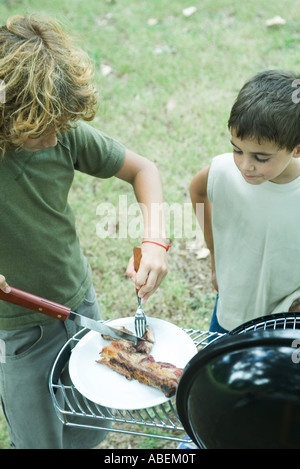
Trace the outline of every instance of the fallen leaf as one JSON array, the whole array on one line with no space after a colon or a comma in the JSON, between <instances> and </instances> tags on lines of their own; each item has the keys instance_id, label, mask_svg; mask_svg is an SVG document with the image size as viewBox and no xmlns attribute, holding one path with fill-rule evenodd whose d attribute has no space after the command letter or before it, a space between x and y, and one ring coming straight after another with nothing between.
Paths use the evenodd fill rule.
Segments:
<instances>
[{"instance_id":1,"label":"fallen leaf","mask_svg":"<svg viewBox=\"0 0 300 469\"><path fill-rule=\"evenodd\" d=\"M153 54L156 55L169 54L173 52L173 50L170 46L166 45L157 45L153 50Z\"/></svg>"},{"instance_id":2,"label":"fallen leaf","mask_svg":"<svg viewBox=\"0 0 300 469\"><path fill-rule=\"evenodd\" d=\"M203 259L207 258L210 254L210 253L209 249L202 247L204 248L202 248L196 252L196 258L199 259Z\"/></svg>"},{"instance_id":3,"label":"fallen leaf","mask_svg":"<svg viewBox=\"0 0 300 469\"><path fill-rule=\"evenodd\" d=\"M113 16L112 13L108 13L102 17L96 17L95 20L96 24L100 27L104 27L108 25L113 20Z\"/></svg>"},{"instance_id":4,"label":"fallen leaf","mask_svg":"<svg viewBox=\"0 0 300 469\"><path fill-rule=\"evenodd\" d=\"M156 26L154 25L158 24L158 20L155 18L149 18L147 22L148 25L151 26Z\"/></svg>"},{"instance_id":5,"label":"fallen leaf","mask_svg":"<svg viewBox=\"0 0 300 469\"><path fill-rule=\"evenodd\" d=\"M171 97L167 103L166 108L166 109L168 112L172 112L176 107L176 101L172 98Z\"/></svg>"},{"instance_id":6,"label":"fallen leaf","mask_svg":"<svg viewBox=\"0 0 300 469\"><path fill-rule=\"evenodd\" d=\"M267 27L277 26L286 24L286 22L283 18L279 16L276 16L266 21L265 23Z\"/></svg>"},{"instance_id":7,"label":"fallen leaf","mask_svg":"<svg viewBox=\"0 0 300 469\"><path fill-rule=\"evenodd\" d=\"M108 76L113 71L112 67L109 67L111 66L105 64L101 64L100 69L102 75L104 76Z\"/></svg>"},{"instance_id":8,"label":"fallen leaf","mask_svg":"<svg viewBox=\"0 0 300 469\"><path fill-rule=\"evenodd\" d=\"M187 17L188 17L194 14L197 10L198 9L194 6L193 6L186 8L182 10L182 14Z\"/></svg>"}]
</instances>

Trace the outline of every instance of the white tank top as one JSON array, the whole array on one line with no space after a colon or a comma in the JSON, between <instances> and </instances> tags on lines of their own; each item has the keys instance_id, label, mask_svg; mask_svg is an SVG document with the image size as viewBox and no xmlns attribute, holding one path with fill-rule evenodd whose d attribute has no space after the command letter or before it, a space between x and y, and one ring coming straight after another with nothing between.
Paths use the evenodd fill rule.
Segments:
<instances>
[{"instance_id":1,"label":"white tank top","mask_svg":"<svg viewBox=\"0 0 300 469\"><path fill-rule=\"evenodd\" d=\"M209 200L213 203L212 218L216 272L219 291L217 318L223 328L230 330L247 321L263 315L287 311L294 300L300 296L300 177L287 184L276 184L268 181L258 185L251 185L244 180L234 162L232 153L227 153L213 158L209 173L207 193Z\"/></svg>"}]
</instances>

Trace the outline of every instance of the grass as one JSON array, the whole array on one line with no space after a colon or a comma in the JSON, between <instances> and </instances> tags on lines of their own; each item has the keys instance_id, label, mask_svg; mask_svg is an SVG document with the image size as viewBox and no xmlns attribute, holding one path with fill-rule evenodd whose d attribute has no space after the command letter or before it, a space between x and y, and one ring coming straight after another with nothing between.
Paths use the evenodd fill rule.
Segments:
<instances>
[{"instance_id":1,"label":"grass","mask_svg":"<svg viewBox=\"0 0 300 469\"><path fill-rule=\"evenodd\" d=\"M226 125L231 105L244 81L259 71L272 68L300 69L300 11L295 0L276 0L272 2L219 0L195 0L191 3L197 7L196 13L187 18L181 12L192 4L184 0L72 0L72 7L69 0L4 0L0 5L0 17L2 25L10 15L37 12L57 17L66 24L69 30L74 32L95 63L96 73L95 80L101 95L99 111L93 125L121 141L128 147L156 162L161 172L166 203L171 204L189 203L188 186L195 172L210 162L212 156L231 150ZM129 188L118 180L94 180L82 174L77 174L70 197L76 216L82 246L92 265L96 290L105 318L132 315L135 306L132 285L125 278L125 269L133 247L140 239L98 238L96 232L96 226L100 219L96 209L101 202L108 202L118 207L119 194L127 195L129 205L135 200ZM147 314L171 320L182 327L206 327L213 303L213 290L195 289L197 274L202 269L192 250L186 253L186 240L174 238L170 255L170 272L160 290L152 297L147 306ZM276 15L282 16L287 22L283 27L266 28L265 21ZM5 448L5 426L0 427L0 442ZM111 73L103 75L103 65L111 67ZM156 19L155 24L149 24L150 17Z\"/></svg>"},{"instance_id":2,"label":"grass","mask_svg":"<svg viewBox=\"0 0 300 469\"><path fill-rule=\"evenodd\" d=\"M10 446L10 441L7 432L6 423L4 419L0 413L0 449L8 449Z\"/></svg>"}]
</instances>

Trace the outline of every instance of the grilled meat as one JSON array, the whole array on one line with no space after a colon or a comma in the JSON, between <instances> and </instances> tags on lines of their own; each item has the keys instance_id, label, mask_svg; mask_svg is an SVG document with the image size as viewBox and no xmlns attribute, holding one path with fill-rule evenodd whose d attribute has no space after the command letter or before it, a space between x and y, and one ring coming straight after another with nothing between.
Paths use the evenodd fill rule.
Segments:
<instances>
[{"instance_id":1,"label":"grilled meat","mask_svg":"<svg viewBox=\"0 0 300 469\"><path fill-rule=\"evenodd\" d=\"M105 365L129 379L135 379L144 384L158 389L164 393L166 397L171 397L175 394L182 369L178 368L170 363L160 362L156 362L152 355L149 355L153 344L139 340L137 346L126 340L119 339L113 341L108 345L103 348L100 354L101 358L96 362ZM154 342L154 335L151 328L147 325L147 331L143 337ZM112 338L104 337L108 339Z\"/></svg>"}]
</instances>

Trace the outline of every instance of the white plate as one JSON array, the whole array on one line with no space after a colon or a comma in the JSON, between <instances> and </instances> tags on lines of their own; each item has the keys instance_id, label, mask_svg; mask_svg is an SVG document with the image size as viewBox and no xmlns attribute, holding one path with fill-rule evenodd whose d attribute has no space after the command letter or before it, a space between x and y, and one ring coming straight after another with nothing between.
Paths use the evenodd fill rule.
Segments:
<instances>
[{"instance_id":1,"label":"white plate","mask_svg":"<svg viewBox=\"0 0 300 469\"><path fill-rule=\"evenodd\" d=\"M69 361L69 371L72 382L79 392L91 401L106 407L132 410L155 406L169 400L161 391L140 383L135 380L129 381L123 376L103 365L95 362L100 359L100 353L103 347L109 344L109 341L104 340L99 333L92 331L84 336L74 348ZM148 324L154 329L155 341L151 353L156 361L168 362L182 369L198 351L191 338L181 329L173 324L157 318L147 318ZM134 316L110 321L109 326L124 326L134 333Z\"/></svg>"}]
</instances>

